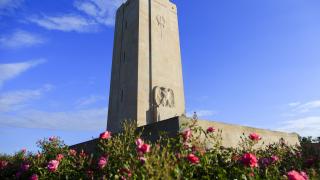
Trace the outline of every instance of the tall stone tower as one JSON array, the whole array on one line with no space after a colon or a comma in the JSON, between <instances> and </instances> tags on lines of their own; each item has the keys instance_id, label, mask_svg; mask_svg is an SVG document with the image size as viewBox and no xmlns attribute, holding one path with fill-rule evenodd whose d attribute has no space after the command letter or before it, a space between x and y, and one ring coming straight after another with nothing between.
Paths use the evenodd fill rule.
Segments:
<instances>
[{"instance_id":1,"label":"tall stone tower","mask_svg":"<svg viewBox=\"0 0 320 180\"><path fill-rule=\"evenodd\" d=\"M178 25L177 12L176 6L168 0L129 0L117 10L115 30L111 80L107 129L114 132L120 131L122 120L137 120L138 126L142 126L177 116L180 116L185 113L185 106L183 82Z\"/></svg>"}]
</instances>

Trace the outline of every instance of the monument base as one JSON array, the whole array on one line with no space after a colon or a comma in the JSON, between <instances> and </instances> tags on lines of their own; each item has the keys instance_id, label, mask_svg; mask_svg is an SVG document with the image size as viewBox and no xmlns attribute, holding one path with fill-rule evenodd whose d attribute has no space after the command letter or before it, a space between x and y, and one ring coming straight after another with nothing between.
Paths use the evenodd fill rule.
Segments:
<instances>
[{"instance_id":1,"label":"monument base","mask_svg":"<svg viewBox=\"0 0 320 180\"><path fill-rule=\"evenodd\" d=\"M255 146L265 146L272 143L279 142L280 139L283 139L286 143L290 145L294 145L299 144L299 139L297 133L289 133L274 131L263 129L256 128L230 124L212 121L198 120L198 125L205 129L209 127L214 127L217 131L218 129L222 130L222 146L227 147L236 147L240 140L240 138L243 134L248 135L254 132L259 134L263 139ZM143 130L142 138L150 141L154 142L159 139L161 132L166 132L169 137L174 137L180 132L184 130L184 125L192 120L190 118L179 116L147 125L138 128L137 130L139 131ZM95 151L98 143L100 139L94 139L89 141L70 146L70 148L75 149L78 151L84 150L86 152L90 153Z\"/></svg>"}]
</instances>

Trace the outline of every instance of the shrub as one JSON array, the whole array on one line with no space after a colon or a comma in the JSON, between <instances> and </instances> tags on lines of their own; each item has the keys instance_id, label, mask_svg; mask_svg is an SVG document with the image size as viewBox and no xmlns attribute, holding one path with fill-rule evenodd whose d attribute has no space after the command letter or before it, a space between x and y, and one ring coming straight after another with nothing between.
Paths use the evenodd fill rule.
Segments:
<instances>
[{"instance_id":1,"label":"shrub","mask_svg":"<svg viewBox=\"0 0 320 180\"><path fill-rule=\"evenodd\" d=\"M261 139L260 135L254 133L241 136L238 148L226 148L221 146L221 130L216 130L213 126L207 129L203 129L197 125L197 120L193 119L190 123L185 125L186 129L179 135L174 138L168 138L165 134L156 142L151 142L141 139L141 132L136 131L135 123L124 122L122 133L113 135L109 132L104 132L100 134L99 143L98 145L99 149L95 154L88 154L82 151L78 152L66 146L60 138L54 137L42 140L37 143L40 149L37 154L29 153L24 149L12 156L4 155L0 156L0 179L30 179L34 180L39 179L291 179L319 179L320 167L318 151L310 150L307 145L302 143L301 146L290 146L286 144L280 139L278 143L270 144L263 148L254 147ZM199 138L203 136L206 138Z\"/></svg>"}]
</instances>

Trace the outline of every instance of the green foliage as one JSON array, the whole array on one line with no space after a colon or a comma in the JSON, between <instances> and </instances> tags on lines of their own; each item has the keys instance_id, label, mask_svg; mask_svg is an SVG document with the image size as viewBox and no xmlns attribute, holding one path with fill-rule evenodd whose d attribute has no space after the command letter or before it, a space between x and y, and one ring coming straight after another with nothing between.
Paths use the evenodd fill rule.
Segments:
<instances>
[{"instance_id":1,"label":"green foliage","mask_svg":"<svg viewBox=\"0 0 320 180\"><path fill-rule=\"evenodd\" d=\"M84 152L76 152L70 149L59 138L53 137L39 141L38 146L41 150L36 154L29 153L21 151L12 156L4 155L0 155L0 179L28 179L32 177L40 179L240 179L288 179L288 172L294 170L298 172L306 172L310 179L318 179L320 171L320 158L319 149L313 146L308 145L307 140L301 141L301 146L290 146L286 144L281 140L277 143L268 145L263 148L254 147L259 141L250 139L245 133L239 140L239 146L236 148L226 148L221 146L221 136L222 130L208 129L203 129L197 125L197 117L185 125L185 131L173 138L169 138L164 135L156 142L151 142L140 140L141 132L136 131L135 122L131 123L125 121L123 125L123 132L114 135L101 138L98 145L99 149L95 154L88 155ZM49 168L49 162L58 162L58 167Z\"/></svg>"}]
</instances>

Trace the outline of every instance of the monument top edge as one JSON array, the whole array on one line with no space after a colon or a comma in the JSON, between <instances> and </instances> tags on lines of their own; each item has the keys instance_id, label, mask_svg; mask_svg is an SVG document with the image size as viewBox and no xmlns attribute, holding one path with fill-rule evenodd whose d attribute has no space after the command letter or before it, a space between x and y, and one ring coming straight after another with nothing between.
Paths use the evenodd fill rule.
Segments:
<instances>
[{"instance_id":1,"label":"monument top edge","mask_svg":"<svg viewBox=\"0 0 320 180\"><path fill-rule=\"evenodd\" d=\"M165 2L169 2L173 4L175 3L171 1L173 0L146 0L148 1L152 1ZM131 2L132 1L137 1L135 0L123 0L122 4L120 5L123 5Z\"/></svg>"},{"instance_id":2,"label":"monument top edge","mask_svg":"<svg viewBox=\"0 0 320 180\"><path fill-rule=\"evenodd\" d=\"M175 3L170 0L143 0L146 1L155 2L159 4L162 4L163 6L167 6L171 8L170 11L171 9L171 11L176 13L177 11L177 7ZM144 1L142 0L123 0L122 4L119 6L116 12L117 14L123 10L127 5L128 7L130 3L136 1ZM167 3L166 5L163 3Z\"/></svg>"}]
</instances>

